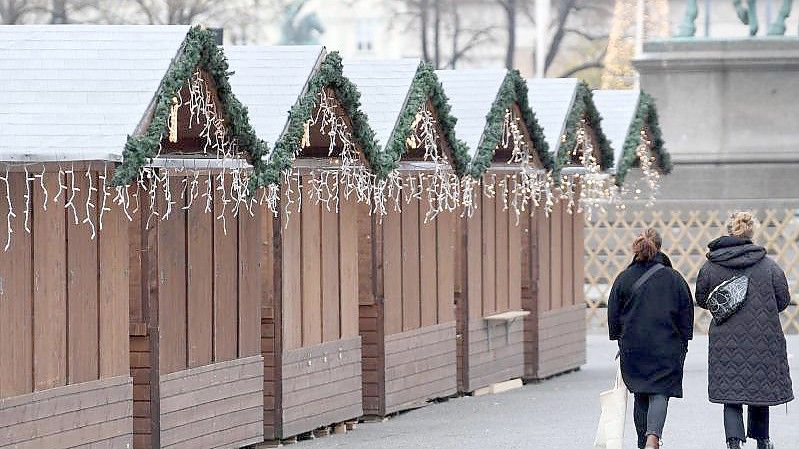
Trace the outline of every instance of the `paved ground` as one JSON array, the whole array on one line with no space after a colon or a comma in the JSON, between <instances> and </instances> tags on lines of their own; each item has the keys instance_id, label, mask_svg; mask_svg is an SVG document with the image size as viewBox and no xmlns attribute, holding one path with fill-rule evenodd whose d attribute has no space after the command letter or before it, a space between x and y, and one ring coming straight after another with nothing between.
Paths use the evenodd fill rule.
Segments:
<instances>
[{"instance_id":1,"label":"paved ground","mask_svg":"<svg viewBox=\"0 0 799 449\"><path fill-rule=\"evenodd\" d=\"M459 398L406 413L382 423L360 425L356 431L300 443L291 447L300 449L345 447L355 449L450 448L454 449L523 448L550 448L591 449L598 415L597 395L612 383L614 372L612 357L615 353L614 346L599 336L589 336L588 364L581 371L510 392L489 396ZM672 401L664 439L664 448L687 449L724 448L720 406L707 403L706 375L707 338L700 338L691 344L686 368L685 399ZM784 406L772 410L772 433L778 449L794 449L799 447L799 406L790 404L787 411ZM788 352L799 355L799 337L790 337ZM631 417L628 421L628 443L624 448L635 448ZM792 373L799 373L799 358L791 357Z\"/></svg>"}]
</instances>

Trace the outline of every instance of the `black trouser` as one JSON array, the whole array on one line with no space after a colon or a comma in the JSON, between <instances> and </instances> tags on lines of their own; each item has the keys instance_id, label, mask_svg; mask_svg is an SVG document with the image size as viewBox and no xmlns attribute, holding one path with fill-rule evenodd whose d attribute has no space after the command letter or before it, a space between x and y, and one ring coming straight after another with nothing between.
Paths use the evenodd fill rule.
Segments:
<instances>
[{"instance_id":1,"label":"black trouser","mask_svg":"<svg viewBox=\"0 0 799 449\"><path fill-rule=\"evenodd\" d=\"M646 394L636 393L634 396L634 420L638 438L638 448L644 448L647 436L652 435L660 438L662 435L667 413L668 403L668 396L657 394Z\"/></svg>"},{"instance_id":2,"label":"black trouser","mask_svg":"<svg viewBox=\"0 0 799 449\"><path fill-rule=\"evenodd\" d=\"M747 437L757 440L765 440L769 439L769 408L766 406L747 406L748 411L746 431L744 427L743 412L743 406L739 404L724 404L724 422L725 432L727 440L734 439L745 441Z\"/></svg>"}]
</instances>

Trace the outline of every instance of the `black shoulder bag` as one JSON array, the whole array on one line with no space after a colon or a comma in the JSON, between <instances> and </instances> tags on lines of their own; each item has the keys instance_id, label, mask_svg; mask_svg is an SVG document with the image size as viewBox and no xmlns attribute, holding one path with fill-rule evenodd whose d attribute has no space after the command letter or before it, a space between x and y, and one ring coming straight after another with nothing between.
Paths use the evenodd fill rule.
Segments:
<instances>
[{"instance_id":1,"label":"black shoulder bag","mask_svg":"<svg viewBox=\"0 0 799 449\"><path fill-rule=\"evenodd\" d=\"M738 274L716 286L708 296L707 303L707 307L711 314L716 325L721 325L744 306L747 296L749 280L749 275L756 264L743 271L743 274Z\"/></svg>"}]
</instances>

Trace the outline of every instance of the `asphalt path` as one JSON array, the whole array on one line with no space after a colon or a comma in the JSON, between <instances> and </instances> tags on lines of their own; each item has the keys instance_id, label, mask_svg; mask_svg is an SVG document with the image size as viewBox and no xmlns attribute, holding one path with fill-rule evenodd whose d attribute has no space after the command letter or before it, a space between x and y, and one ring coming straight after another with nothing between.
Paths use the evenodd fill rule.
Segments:
<instances>
[{"instance_id":1,"label":"asphalt path","mask_svg":"<svg viewBox=\"0 0 799 449\"><path fill-rule=\"evenodd\" d=\"M593 439L599 413L598 394L613 384L615 345L600 335L589 335L588 340L588 362L580 371L504 393L478 397L461 397L402 414L380 423L361 423L356 430L343 435L336 435L300 442L292 446L298 449L326 448L379 449L427 448L456 449L513 448L554 448L589 449L593 447ZM690 344L684 383L685 399L671 401L664 437L664 449L725 449L721 406L709 403L707 399L707 337L699 337ZM799 449L799 405L791 405L772 408L771 431L777 449ZM626 449L636 448L631 415L628 419ZM799 337L793 336L788 338L789 354L799 354ZM799 364L796 357L790 356L792 373L799 373ZM755 448L754 441L746 447ZM631 400L628 415L633 405Z\"/></svg>"}]
</instances>

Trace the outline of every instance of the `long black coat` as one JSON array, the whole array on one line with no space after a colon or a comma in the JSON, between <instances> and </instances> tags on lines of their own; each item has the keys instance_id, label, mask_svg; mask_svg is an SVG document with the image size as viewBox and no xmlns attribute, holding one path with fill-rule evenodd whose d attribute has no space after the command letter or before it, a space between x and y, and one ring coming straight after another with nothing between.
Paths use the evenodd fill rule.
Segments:
<instances>
[{"instance_id":1,"label":"long black coat","mask_svg":"<svg viewBox=\"0 0 799 449\"><path fill-rule=\"evenodd\" d=\"M711 242L709 246L708 260L699 272L696 290L696 300L700 307L707 308L707 299L710 292L722 282L751 267L746 301L741 309L721 325L711 324L709 332L709 397L712 402L769 406L786 403L794 399L787 357L786 342L778 314L790 304L790 294L785 274L775 262L766 256L766 249L749 241L727 236Z\"/></svg>"},{"instance_id":2,"label":"long black coat","mask_svg":"<svg viewBox=\"0 0 799 449\"><path fill-rule=\"evenodd\" d=\"M619 341L622 375L629 390L634 393L662 394L672 397L682 397L683 368L689 340L693 337L693 301L689 287L681 275L671 267L671 261L661 252L653 261L642 263L635 262L617 277L612 288L608 304L609 339ZM632 286L654 263L661 263L667 267L657 272L640 287L637 293L632 294Z\"/></svg>"}]
</instances>

